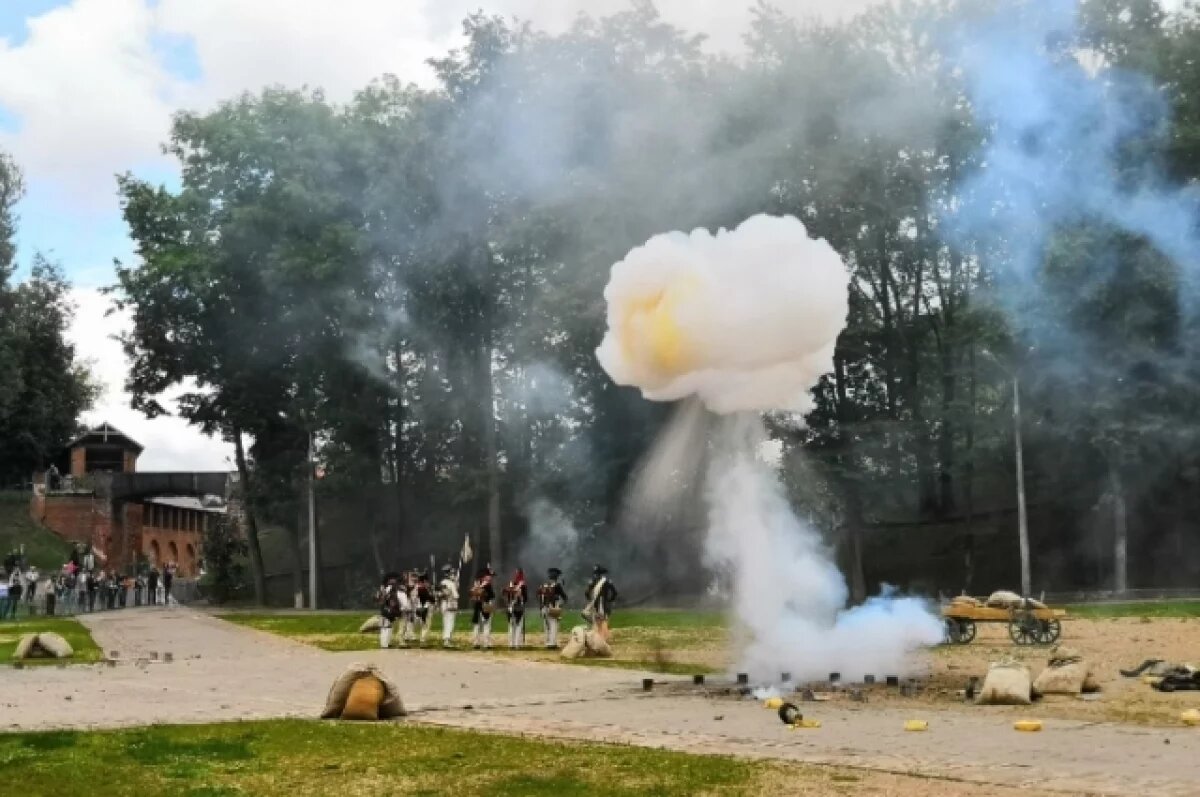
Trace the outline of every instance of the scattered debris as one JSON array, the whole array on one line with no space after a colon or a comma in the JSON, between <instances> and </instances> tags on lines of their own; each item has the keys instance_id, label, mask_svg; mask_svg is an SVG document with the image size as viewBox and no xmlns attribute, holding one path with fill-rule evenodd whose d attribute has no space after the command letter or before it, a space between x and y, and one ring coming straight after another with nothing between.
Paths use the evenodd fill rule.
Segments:
<instances>
[{"instance_id":1,"label":"scattered debris","mask_svg":"<svg viewBox=\"0 0 1200 797\"><path fill-rule=\"evenodd\" d=\"M1019 720L1014 723L1014 729L1018 731L1027 732L1040 732L1044 726L1041 720Z\"/></svg>"},{"instance_id":2,"label":"scattered debris","mask_svg":"<svg viewBox=\"0 0 1200 797\"><path fill-rule=\"evenodd\" d=\"M904 725L904 730L911 732L923 732L928 730L928 722L924 720L907 720Z\"/></svg>"}]
</instances>

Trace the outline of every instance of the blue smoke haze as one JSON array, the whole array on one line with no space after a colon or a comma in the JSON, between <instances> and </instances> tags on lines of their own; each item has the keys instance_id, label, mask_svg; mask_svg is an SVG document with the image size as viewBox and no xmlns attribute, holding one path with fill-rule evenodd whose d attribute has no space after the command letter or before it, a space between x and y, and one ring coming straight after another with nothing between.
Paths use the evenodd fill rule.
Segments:
<instances>
[{"instance_id":1,"label":"blue smoke haze","mask_svg":"<svg viewBox=\"0 0 1200 797\"><path fill-rule=\"evenodd\" d=\"M1053 234L1062 226L1085 221L1099 222L1145 238L1183 269L1200 266L1200 238L1197 234L1200 194L1195 187L1168 187L1152 162L1125 163L1122 151L1137 140L1161 139L1168 131L1168 107L1162 95L1147 78L1097 63L1093 71L1083 65L1096 56L1073 49L1079 33L1078 3L1074 0L1031 0L943 38L947 61L959 68L979 123L991 132L978 170L960 186L962 202L945 220L953 244L976 239L999 244L1010 259L1006 271L1022 282L1037 272Z\"/></svg>"}]
</instances>

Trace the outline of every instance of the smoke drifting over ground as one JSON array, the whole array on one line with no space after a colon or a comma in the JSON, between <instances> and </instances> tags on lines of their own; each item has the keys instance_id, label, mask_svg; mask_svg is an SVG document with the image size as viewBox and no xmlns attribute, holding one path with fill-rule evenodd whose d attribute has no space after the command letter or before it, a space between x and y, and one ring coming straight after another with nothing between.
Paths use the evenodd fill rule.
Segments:
<instances>
[{"instance_id":1,"label":"smoke drifting over ground","mask_svg":"<svg viewBox=\"0 0 1200 797\"><path fill-rule=\"evenodd\" d=\"M627 523L641 523L649 514L658 528L666 524L702 460L708 461L705 491L709 515L704 558L715 571L731 575L735 615L751 635L740 666L764 678L786 671L811 679L835 670L850 675L903 671L906 654L917 646L941 640L941 625L919 601L883 595L854 610L844 611L849 590L816 531L799 520L789 507L775 470L762 458L767 436L759 413L774 410L810 410L809 392L821 375L831 370L834 345L845 324L848 305L847 270L828 243L811 239L798 219L755 216L732 232L658 235L614 266L606 292L609 331L597 353L603 368L620 384L638 386L650 400L693 398L679 410L636 478L627 510ZM699 402L722 417L709 425Z\"/></svg>"}]
</instances>

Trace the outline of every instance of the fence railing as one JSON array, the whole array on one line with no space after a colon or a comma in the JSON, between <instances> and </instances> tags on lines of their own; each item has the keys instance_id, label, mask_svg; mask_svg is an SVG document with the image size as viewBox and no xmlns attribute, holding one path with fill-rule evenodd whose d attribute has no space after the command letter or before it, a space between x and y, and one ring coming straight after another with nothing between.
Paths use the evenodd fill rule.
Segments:
<instances>
[{"instance_id":1,"label":"fence railing","mask_svg":"<svg viewBox=\"0 0 1200 797\"><path fill-rule=\"evenodd\" d=\"M113 591L101 587L91 591L69 590L56 590L48 591L42 583L31 597L27 594L21 596L15 604L15 619L34 617L70 617L85 614L115 611L152 606L185 605L201 600L198 580L175 580L168 597L161 582L152 597L146 589L125 588ZM12 619L11 614L5 619Z\"/></svg>"}]
</instances>

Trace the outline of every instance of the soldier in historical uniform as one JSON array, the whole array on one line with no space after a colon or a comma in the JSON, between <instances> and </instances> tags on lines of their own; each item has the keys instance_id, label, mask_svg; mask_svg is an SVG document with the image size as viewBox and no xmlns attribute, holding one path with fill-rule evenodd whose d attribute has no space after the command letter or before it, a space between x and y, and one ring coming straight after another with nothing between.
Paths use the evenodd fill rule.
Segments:
<instances>
[{"instance_id":1,"label":"soldier in historical uniform","mask_svg":"<svg viewBox=\"0 0 1200 797\"><path fill-rule=\"evenodd\" d=\"M528 598L528 590L523 570L518 568L504 590L504 594L509 625L509 649L520 649L524 647L525 629L525 611Z\"/></svg>"},{"instance_id":2,"label":"soldier in historical uniform","mask_svg":"<svg viewBox=\"0 0 1200 797\"><path fill-rule=\"evenodd\" d=\"M549 568L548 573L548 580L542 584L538 591L538 596L545 627L546 637L545 648L550 649L557 648L559 626L564 607L569 599L561 579L562 571L557 568Z\"/></svg>"},{"instance_id":3,"label":"soldier in historical uniform","mask_svg":"<svg viewBox=\"0 0 1200 797\"><path fill-rule=\"evenodd\" d=\"M399 584L400 578L398 573L390 572L383 577L377 599L380 615L380 648L385 649L390 647L393 625L402 615L404 602L402 598L403 592Z\"/></svg>"},{"instance_id":4,"label":"soldier in historical uniform","mask_svg":"<svg viewBox=\"0 0 1200 797\"><path fill-rule=\"evenodd\" d=\"M471 588L472 618L473 633L472 638L472 644L474 648L491 649L491 631L492 617L494 610L495 592L493 584L494 572L489 566L485 566L479 572Z\"/></svg>"},{"instance_id":5,"label":"soldier in historical uniform","mask_svg":"<svg viewBox=\"0 0 1200 797\"><path fill-rule=\"evenodd\" d=\"M606 640L610 638L609 621L618 593L608 576L608 569L601 565L596 565L586 591L587 604L582 614L585 620Z\"/></svg>"},{"instance_id":6,"label":"soldier in historical uniform","mask_svg":"<svg viewBox=\"0 0 1200 797\"><path fill-rule=\"evenodd\" d=\"M405 646L414 639L415 612L416 574L414 570L403 571L400 588L404 595L402 599L403 609L403 626L401 638Z\"/></svg>"},{"instance_id":7,"label":"soldier in historical uniform","mask_svg":"<svg viewBox=\"0 0 1200 797\"><path fill-rule=\"evenodd\" d=\"M442 641L445 648L453 647L453 633L459 600L459 596L457 572L451 565L447 564L442 567L442 578L438 586L438 596L442 619Z\"/></svg>"},{"instance_id":8,"label":"soldier in historical uniform","mask_svg":"<svg viewBox=\"0 0 1200 797\"><path fill-rule=\"evenodd\" d=\"M413 602L414 622L419 630L419 642L421 646L425 644L431 624L434 605L434 593L429 582L428 572L422 571L417 574L416 585L413 594Z\"/></svg>"}]
</instances>

